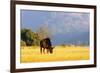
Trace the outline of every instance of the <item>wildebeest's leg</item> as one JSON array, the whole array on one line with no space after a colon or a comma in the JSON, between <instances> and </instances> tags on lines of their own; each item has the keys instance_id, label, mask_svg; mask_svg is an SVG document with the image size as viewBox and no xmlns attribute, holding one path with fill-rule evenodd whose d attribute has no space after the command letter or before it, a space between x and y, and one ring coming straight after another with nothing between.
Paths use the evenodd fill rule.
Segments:
<instances>
[{"instance_id":1,"label":"wildebeest's leg","mask_svg":"<svg viewBox=\"0 0 100 73\"><path fill-rule=\"evenodd\" d=\"M42 55L42 47L40 47L40 52Z\"/></svg>"},{"instance_id":2,"label":"wildebeest's leg","mask_svg":"<svg viewBox=\"0 0 100 73\"><path fill-rule=\"evenodd\" d=\"M45 48L43 48L43 52L45 55Z\"/></svg>"},{"instance_id":3,"label":"wildebeest's leg","mask_svg":"<svg viewBox=\"0 0 100 73\"><path fill-rule=\"evenodd\" d=\"M47 53L49 53L49 49L47 49Z\"/></svg>"}]
</instances>

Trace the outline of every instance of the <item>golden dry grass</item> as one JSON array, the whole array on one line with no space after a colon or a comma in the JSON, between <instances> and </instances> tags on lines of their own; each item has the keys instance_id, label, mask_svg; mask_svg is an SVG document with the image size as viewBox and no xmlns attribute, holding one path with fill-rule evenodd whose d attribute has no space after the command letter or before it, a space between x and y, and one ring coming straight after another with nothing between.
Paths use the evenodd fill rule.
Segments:
<instances>
[{"instance_id":1,"label":"golden dry grass","mask_svg":"<svg viewBox=\"0 0 100 73\"><path fill-rule=\"evenodd\" d=\"M89 58L89 47L85 46L64 46L66 47L60 46L56 46L53 51L53 54L45 54L47 53L43 54L40 54L40 48L37 46L34 46L30 47L21 47L21 55L20 60L21 58L21 63L25 63L29 62L27 63L34 62L45 62L56 61L60 61L75 60L88 60Z\"/></svg>"}]
</instances>

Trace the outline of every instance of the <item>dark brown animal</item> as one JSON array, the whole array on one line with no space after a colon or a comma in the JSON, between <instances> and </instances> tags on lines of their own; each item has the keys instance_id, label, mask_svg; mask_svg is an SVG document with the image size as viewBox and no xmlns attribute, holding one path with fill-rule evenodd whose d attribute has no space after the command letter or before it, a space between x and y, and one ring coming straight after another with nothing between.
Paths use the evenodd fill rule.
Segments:
<instances>
[{"instance_id":1,"label":"dark brown animal","mask_svg":"<svg viewBox=\"0 0 100 73\"><path fill-rule=\"evenodd\" d=\"M40 52L41 54L46 52L45 51L46 49L47 53L51 53L49 54L53 53L53 48L51 43L50 38L46 38L40 41Z\"/></svg>"}]
</instances>

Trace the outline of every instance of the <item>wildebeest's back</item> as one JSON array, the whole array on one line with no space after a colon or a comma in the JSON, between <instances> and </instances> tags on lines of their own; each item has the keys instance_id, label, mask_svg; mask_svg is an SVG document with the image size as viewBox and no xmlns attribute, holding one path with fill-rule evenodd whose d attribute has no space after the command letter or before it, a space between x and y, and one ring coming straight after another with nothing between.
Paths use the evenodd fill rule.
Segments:
<instances>
[{"instance_id":1,"label":"wildebeest's back","mask_svg":"<svg viewBox=\"0 0 100 73\"><path fill-rule=\"evenodd\" d=\"M51 43L50 39L48 38L46 38L40 41L40 47L46 48L46 49L52 46Z\"/></svg>"}]
</instances>

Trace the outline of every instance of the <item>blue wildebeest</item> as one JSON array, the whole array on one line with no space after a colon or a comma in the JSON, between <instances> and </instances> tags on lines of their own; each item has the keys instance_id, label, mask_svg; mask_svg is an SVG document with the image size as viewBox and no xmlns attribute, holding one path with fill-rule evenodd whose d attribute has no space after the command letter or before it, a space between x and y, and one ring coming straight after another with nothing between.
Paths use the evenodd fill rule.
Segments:
<instances>
[{"instance_id":1,"label":"blue wildebeest","mask_svg":"<svg viewBox=\"0 0 100 73\"><path fill-rule=\"evenodd\" d=\"M46 52L45 51L46 49L47 53L51 53L49 54L53 53L53 48L51 43L50 38L44 38L46 39L42 39L40 42L40 50L41 54Z\"/></svg>"}]
</instances>

